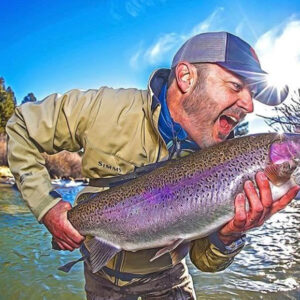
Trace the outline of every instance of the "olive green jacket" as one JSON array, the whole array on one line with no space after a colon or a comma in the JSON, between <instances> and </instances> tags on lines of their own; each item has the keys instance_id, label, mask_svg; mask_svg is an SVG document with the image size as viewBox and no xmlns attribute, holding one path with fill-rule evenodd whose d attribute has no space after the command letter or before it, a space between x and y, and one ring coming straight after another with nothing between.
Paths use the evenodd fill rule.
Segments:
<instances>
[{"instance_id":1,"label":"olive green jacket","mask_svg":"<svg viewBox=\"0 0 300 300\"><path fill-rule=\"evenodd\" d=\"M106 87L84 91L72 90L62 95L52 94L40 102L26 103L16 108L15 113L8 122L6 129L9 136L8 147L8 158L10 167L22 196L39 222L47 211L57 204L61 199L53 193L50 179L42 153L53 154L63 150L74 151L84 150L82 161L82 174L88 178L99 178L115 176L131 172L136 168L168 158L168 151L164 142L158 131L158 120L161 108L157 100L162 85L167 79L170 70L162 69L155 72L150 78L148 90L128 89L114 89ZM213 272L224 269L232 262L233 258L239 251L229 255L222 254L206 237L193 242L190 252L191 260L200 270ZM134 253L126 252L121 261L113 260L109 263L109 267L118 269L125 272L138 273L153 272L171 265L171 258L154 260L150 265L149 260L153 255L152 249L139 251ZM99 192L99 188L87 187L84 192Z\"/></svg>"}]
</instances>

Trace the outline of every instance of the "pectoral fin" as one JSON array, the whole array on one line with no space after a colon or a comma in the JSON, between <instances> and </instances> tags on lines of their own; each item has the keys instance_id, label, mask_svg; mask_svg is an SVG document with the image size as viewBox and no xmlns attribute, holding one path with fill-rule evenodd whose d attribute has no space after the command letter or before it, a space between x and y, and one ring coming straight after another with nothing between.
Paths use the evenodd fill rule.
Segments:
<instances>
[{"instance_id":1,"label":"pectoral fin","mask_svg":"<svg viewBox=\"0 0 300 300\"><path fill-rule=\"evenodd\" d=\"M94 273L98 272L101 268L107 264L109 260L113 257L119 252L121 251L121 249L101 239L102 238L95 237L87 242L86 245L89 251L90 255L90 257L89 257L92 270L93 274Z\"/></svg>"},{"instance_id":2,"label":"pectoral fin","mask_svg":"<svg viewBox=\"0 0 300 300\"><path fill-rule=\"evenodd\" d=\"M292 174L296 168L296 162L292 160L293 161L287 161L283 163L279 164L272 164L267 166L264 172L268 178L274 185L279 186L283 184L288 181L291 177Z\"/></svg>"},{"instance_id":3,"label":"pectoral fin","mask_svg":"<svg viewBox=\"0 0 300 300\"><path fill-rule=\"evenodd\" d=\"M171 244L159 250L150 260L150 262L151 262L165 254L170 252L176 248L182 243L183 239L180 239L176 240Z\"/></svg>"}]
</instances>

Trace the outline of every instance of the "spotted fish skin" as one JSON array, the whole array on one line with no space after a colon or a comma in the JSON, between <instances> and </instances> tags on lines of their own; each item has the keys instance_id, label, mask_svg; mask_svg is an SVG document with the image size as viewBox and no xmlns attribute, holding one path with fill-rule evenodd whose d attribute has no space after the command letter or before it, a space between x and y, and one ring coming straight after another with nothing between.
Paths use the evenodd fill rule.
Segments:
<instances>
[{"instance_id":1,"label":"spotted fish skin","mask_svg":"<svg viewBox=\"0 0 300 300\"><path fill-rule=\"evenodd\" d=\"M68 218L72 225L83 235L90 235L95 236L115 247L129 251L166 246L177 240L189 241L209 235L228 222L234 215L234 200L236 195L243 191L243 185L246 180L254 180L257 171L264 171L272 177L283 164L290 166L292 161L297 168L300 155L300 135L267 133L249 136L229 140L203 150L194 153L186 157L168 162L164 166L125 184L100 193L91 194L68 212ZM292 179L283 184L284 188L277 187L279 193L275 198L282 196L296 182ZM290 177L294 170L288 168L288 177ZM272 191L276 189L272 184ZM271 166L271 171L267 170Z\"/></svg>"}]
</instances>

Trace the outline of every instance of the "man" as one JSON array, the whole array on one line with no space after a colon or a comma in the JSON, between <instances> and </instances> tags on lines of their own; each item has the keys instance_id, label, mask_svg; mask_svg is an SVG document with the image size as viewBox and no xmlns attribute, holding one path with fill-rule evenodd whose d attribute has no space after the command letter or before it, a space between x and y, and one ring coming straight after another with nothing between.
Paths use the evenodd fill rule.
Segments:
<instances>
[{"instance_id":1,"label":"man","mask_svg":"<svg viewBox=\"0 0 300 300\"><path fill-rule=\"evenodd\" d=\"M84 147L84 154L82 162L83 174L91 179L92 185L85 189L84 193L100 191L104 185L103 177L109 182L118 181L118 177L131 172L140 167L163 160L185 155L191 152L226 140L236 125L249 113L253 111L253 97L266 104L277 105L287 97L287 91L280 94L267 86L265 73L261 68L254 50L246 43L234 35L224 32L201 34L193 37L182 46L174 57L171 70L163 69L156 71L150 79L148 90L101 88L97 90L80 91L73 90L61 96L54 94L37 103L28 103L17 108L7 127L10 166L22 195L38 220L46 226L61 249L71 251L82 244L81 251L88 251L83 242L84 238L68 222L66 214L72 205L62 200L59 194L53 191L41 152L54 153L62 150L77 151ZM98 273L92 274L89 259L85 261L86 292L88 299L136 299L140 296L144 299L196 299L191 278L188 273L184 257L187 253L181 253L180 261L172 261L171 256L166 254L154 261L149 261L158 249L148 249L133 253L124 251L117 255ZM240 252L244 244L244 234L247 230L261 225L272 215L286 206L295 196L300 187L293 188L279 201L273 204L269 183L264 174L260 171L256 177L259 194L251 181L245 183L244 193L237 195L235 202L235 217L218 232L208 237L192 242L190 252L191 261L202 271L213 272L222 270L231 264L236 254ZM250 206L249 212L245 210L246 196Z\"/></svg>"}]
</instances>

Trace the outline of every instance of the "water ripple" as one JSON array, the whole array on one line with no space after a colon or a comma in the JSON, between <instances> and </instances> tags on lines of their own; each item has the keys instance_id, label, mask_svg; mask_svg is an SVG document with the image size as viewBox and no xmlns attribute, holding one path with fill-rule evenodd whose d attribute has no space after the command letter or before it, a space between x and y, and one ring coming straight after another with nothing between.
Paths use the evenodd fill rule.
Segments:
<instances>
[{"instance_id":1,"label":"water ripple","mask_svg":"<svg viewBox=\"0 0 300 300\"><path fill-rule=\"evenodd\" d=\"M204 273L197 270L188 259L189 268L193 278L198 299L208 300L212 299L233 300L256 299L271 300L275 299L286 300L299 300L300 272L299 264L300 260L299 228L300 220L300 202L295 201L282 212L274 216L262 227L252 231L247 235L249 240L243 250L235 259L234 263L224 271L216 273ZM76 251L72 252L59 252L51 250L51 236L43 226L38 223L28 211L18 192L12 189L0 188L0 286L1 294L0 299L37 300L43 299L48 300L56 299L73 300L85 299L82 264L77 264L70 274L65 274L57 270L57 267L80 257L80 253ZM76 194L81 188L63 188L59 190L66 200L72 203Z\"/></svg>"}]
</instances>

